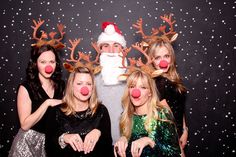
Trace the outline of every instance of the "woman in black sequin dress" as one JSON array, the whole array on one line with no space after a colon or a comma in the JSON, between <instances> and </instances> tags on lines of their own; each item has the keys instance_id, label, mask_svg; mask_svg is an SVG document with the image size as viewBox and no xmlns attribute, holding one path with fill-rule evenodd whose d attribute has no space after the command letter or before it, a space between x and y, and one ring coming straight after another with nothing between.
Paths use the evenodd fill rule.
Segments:
<instances>
[{"instance_id":1,"label":"woman in black sequin dress","mask_svg":"<svg viewBox=\"0 0 236 157\"><path fill-rule=\"evenodd\" d=\"M112 146L111 129L110 118L106 107L98 102L97 97L96 90L94 82L94 77L92 73L89 68L83 67L76 67L70 74L67 84L65 95L63 100L64 102L59 110L58 109L57 116L58 128L57 137L55 141L60 145L59 157L101 157L99 156L109 157L113 155Z\"/></svg>"},{"instance_id":2,"label":"woman in black sequin dress","mask_svg":"<svg viewBox=\"0 0 236 157\"><path fill-rule=\"evenodd\" d=\"M185 107L186 89L184 86L176 69L176 63L174 51L172 46L170 42L162 40L158 40L150 46L149 51L149 53L150 57L154 58L153 65L156 69L161 70L162 70L162 74L160 76L155 78L156 85L159 92L160 100L166 104L168 104L172 111L175 118L178 133L180 141L180 145L183 151L187 143L188 134L188 130L186 122L185 113ZM184 157L184 152L183 154L182 154Z\"/></svg>"}]
</instances>

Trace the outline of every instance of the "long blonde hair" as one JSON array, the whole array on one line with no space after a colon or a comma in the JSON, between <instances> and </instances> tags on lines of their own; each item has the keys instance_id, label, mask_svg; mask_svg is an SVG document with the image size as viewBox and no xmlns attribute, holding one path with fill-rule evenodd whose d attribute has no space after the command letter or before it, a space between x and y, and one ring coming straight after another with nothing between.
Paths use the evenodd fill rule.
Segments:
<instances>
[{"instance_id":1,"label":"long blonde hair","mask_svg":"<svg viewBox=\"0 0 236 157\"><path fill-rule=\"evenodd\" d=\"M149 89L151 94L151 98L148 101L148 111L146 120L144 125L146 130L149 132L150 132L149 128L150 123L153 118L158 119L157 108L163 108L163 106L158 102L160 102L158 96L157 97L157 92L154 80L151 77L151 76L144 72L140 70L135 70L137 71L132 72L128 78L127 81L127 85L126 87L122 98L123 112L121 116L120 123L120 131L122 135L128 138L130 137L132 129L132 119L134 112L134 107L130 99L129 90L129 88L135 84L136 84L140 78L143 83L143 85Z\"/></svg>"},{"instance_id":2,"label":"long blonde hair","mask_svg":"<svg viewBox=\"0 0 236 157\"><path fill-rule=\"evenodd\" d=\"M92 79L92 83L93 85L91 97L89 99L89 107L92 112L92 116L95 113L97 108L99 104L98 100L97 95L95 84L94 77L93 73L87 68L85 67L77 67L79 68L75 68L73 72L70 73L67 83L65 94L63 98L63 102L64 102L61 108L62 111L65 112L66 115L72 115L76 113L75 108L75 99L73 89L73 84L76 74L81 73L89 74L90 75Z\"/></svg>"},{"instance_id":3,"label":"long blonde hair","mask_svg":"<svg viewBox=\"0 0 236 157\"><path fill-rule=\"evenodd\" d=\"M180 93L185 92L186 90L185 86L184 86L180 77L177 71L176 66L176 60L174 50L171 44L171 43L164 41L159 41L157 42L156 42L151 45L150 46L149 51L149 55L151 58L155 57L156 50L160 48L160 47L164 47L167 48L168 51L171 58L170 68L169 68L168 72L162 74L162 76L167 78L171 81L177 85L177 88Z\"/></svg>"}]
</instances>

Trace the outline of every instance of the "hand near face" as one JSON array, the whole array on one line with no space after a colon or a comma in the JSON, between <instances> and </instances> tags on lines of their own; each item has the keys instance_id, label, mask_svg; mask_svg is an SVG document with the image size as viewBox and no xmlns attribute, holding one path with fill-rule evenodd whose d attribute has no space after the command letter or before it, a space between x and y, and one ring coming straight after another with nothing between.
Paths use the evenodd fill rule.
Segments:
<instances>
[{"instance_id":1,"label":"hand near face","mask_svg":"<svg viewBox=\"0 0 236 157\"><path fill-rule=\"evenodd\" d=\"M128 141L127 141L126 137L122 136L123 137L120 137L118 141L115 143L114 147L114 151L115 157L117 157L117 153L118 153L120 157L126 157L126 149L128 145Z\"/></svg>"},{"instance_id":2,"label":"hand near face","mask_svg":"<svg viewBox=\"0 0 236 157\"><path fill-rule=\"evenodd\" d=\"M94 148L101 135L101 131L97 129L94 129L88 133L85 137L84 142L84 154L91 153L89 152L93 151Z\"/></svg>"},{"instance_id":3,"label":"hand near face","mask_svg":"<svg viewBox=\"0 0 236 157\"><path fill-rule=\"evenodd\" d=\"M131 147L131 153L133 157L140 157L142 153L144 146L145 148L148 144L149 145L153 148L155 144L155 142L151 139L148 137L143 137L139 139L132 142Z\"/></svg>"}]
</instances>

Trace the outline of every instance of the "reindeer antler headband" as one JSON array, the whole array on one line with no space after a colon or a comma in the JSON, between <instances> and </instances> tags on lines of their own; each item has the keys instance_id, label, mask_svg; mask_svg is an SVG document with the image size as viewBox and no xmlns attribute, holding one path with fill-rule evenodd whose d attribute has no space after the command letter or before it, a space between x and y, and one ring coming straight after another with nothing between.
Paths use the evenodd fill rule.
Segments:
<instances>
[{"instance_id":1,"label":"reindeer antler headband","mask_svg":"<svg viewBox=\"0 0 236 157\"><path fill-rule=\"evenodd\" d=\"M133 24L133 27L137 28L139 30L135 33L139 33L141 34L143 39L147 42L148 45L150 45L155 42L162 41L170 42L171 43L177 39L178 35L179 34L174 31L174 27L173 24L177 21L172 21L172 14L167 15L165 14L164 16L160 16L161 19L166 22L169 26L169 31L166 32L166 27L168 26L164 25L162 27L162 25L158 28L152 28L152 34L149 36L144 33L143 28L143 21L141 17L139 20L137 20L136 24Z\"/></svg>"},{"instance_id":2,"label":"reindeer antler headband","mask_svg":"<svg viewBox=\"0 0 236 157\"><path fill-rule=\"evenodd\" d=\"M76 39L74 40L69 40L71 47L67 48L71 51L70 57L71 58L66 60L69 62L71 62L75 64L73 65L71 64L66 62L63 64L65 68L66 69L70 72L71 72L75 71L73 70L79 67L85 67L89 69L95 74L99 73L101 70L101 66L99 66L99 61L98 63L99 57L101 53L96 43L91 43L92 47L96 50L97 54L96 58L92 61L90 60L91 56L90 55L92 54L85 54L84 52L78 51L78 59L74 59L75 49L79 44L81 40L82 39Z\"/></svg>"},{"instance_id":3,"label":"reindeer antler headband","mask_svg":"<svg viewBox=\"0 0 236 157\"><path fill-rule=\"evenodd\" d=\"M136 50L140 52L144 55L146 59L146 63L143 62L140 56L137 61L135 58L128 58L130 65L128 66L125 65L125 59L130 51L131 51L131 46L130 48L122 49L122 65L124 65L120 68L126 68L128 69L126 73L119 76L119 80L126 80L129 75L134 71L138 69L139 69L145 72L151 76L153 78L159 76L162 72L162 70L155 70L151 65L154 59L152 59L148 56L147 52L148 48L144 48L144 46L142 44L138 43L134 44L132 44L132 47Z\"/></svg>"},{"instance_id":4,"label":"reindeer antler headband","mask_svg":"<svg viewBox=\"0 0 236 157\"><path fill-rule=\"evenodd\" d=\"M46 44L50 45L56 49L64 48L66 46L60 41L63 39L65 32L63 32L64 27L65 26L61 24L57 24L57 27L60 33L60 38L56 39L55 36L58 33L54 32L50 32L49 34L45 33L47 32L41 31L41 33L40 37L37 37L37 31L45 21L40 19L38 21L34 20L33 19L34 26L30 26L34 29L33 36L32 38L36 40L37 41L34 45L33 43L32 46L41 47L42 45L46 45ZM45 40L48 39L48 35L51 39L49 40Z\"/></svg>"}]
</instances>

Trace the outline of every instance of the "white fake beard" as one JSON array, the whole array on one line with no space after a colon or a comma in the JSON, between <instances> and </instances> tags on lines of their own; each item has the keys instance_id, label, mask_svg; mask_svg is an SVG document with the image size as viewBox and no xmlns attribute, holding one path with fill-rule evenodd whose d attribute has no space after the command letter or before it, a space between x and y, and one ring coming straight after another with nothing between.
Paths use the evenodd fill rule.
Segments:
<instances>
[{"instance_id":1,"label":"white fake beard","mask_svg":"<svg viewBox=\"0 0 236 157\"><path fill-rule=\"evenodd\" d=\"M122 57L120 57L121 53L112 53L102 52L100 56L100 65L102 66L101 75L102 73L102 78L104 82L105 85L115 85L120 83L118 79L118 78L120 75L125 73L126 69L124 68L119 68L122 67ZM127 65L127 61L125 58L125 65Z\"/></svg>"}]
</instances>

